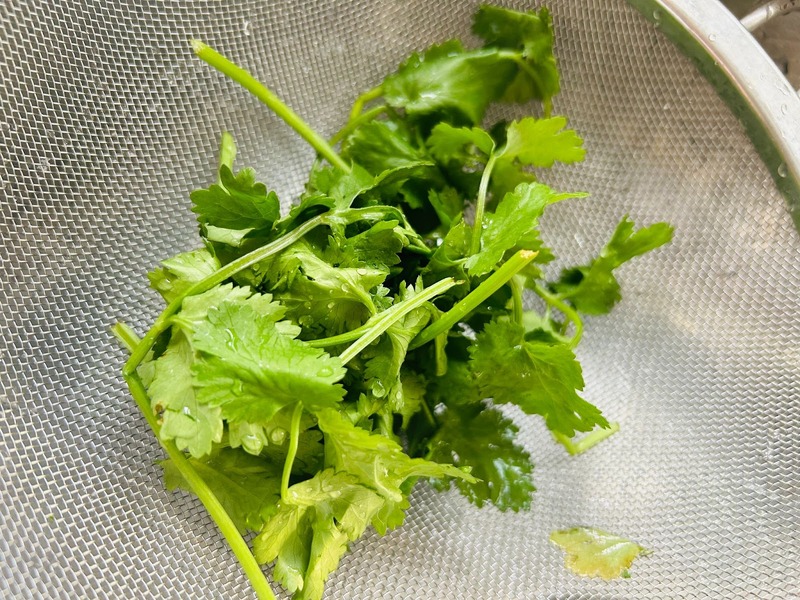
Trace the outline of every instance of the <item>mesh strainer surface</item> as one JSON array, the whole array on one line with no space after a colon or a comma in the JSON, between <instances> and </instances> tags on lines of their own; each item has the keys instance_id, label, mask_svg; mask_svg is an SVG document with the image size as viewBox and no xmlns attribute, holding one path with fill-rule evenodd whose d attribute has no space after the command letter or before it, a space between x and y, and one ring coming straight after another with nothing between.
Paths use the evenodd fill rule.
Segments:
<instances>
[{"instance_id":1,"label":"mesh strainer surface","mask_svg":"<svg viewBox=\"0 0 800 600\"><path fill-rule=\"evenodd\" d=\"M732 598L800 598L800 446L800 259L800 242L779 193L739 124L688 60L622 0L552 1L564 88L555 105L585 137L589 155L584 165L556 170L547 179L555 188L591 191L591 199L557 207L545 221L546 238L567 261L587 259L604 241L626 211L638 222L668 220L677 227L673 244L626 267L621 276L625 298L612 316L590 320L581 350L589 398L623 426L621 432L588 454L570 459L535 418L516 415L535 462L537 491L531 512L519 515L472 507L456 493L437 494L419 485L405 526L382 538L373 534L356 543L327 587L329 599ZM468 31L473 2L269 1L206 2L7 0L0 5L0 544L0 596L7 598L249 598L251 593L233 557L196 500L164 491L156 462L162 455L118 375L124 356L107 331L121 317L143 332L162 306L143 276L158 260L198 244L186 192L210 181L220 130L230 129L239 143L240 157L287 200L300 191L312 152L255 100L192 57L186 39L198 36L248 67L325 135L336 130L357 92L372 86L412 50ZM608 583L576 578L563 568L560 552L546 541L550 530L585 523L631 537L655 552L635 565L632 579Z\"/></svg>"}]
</instances>

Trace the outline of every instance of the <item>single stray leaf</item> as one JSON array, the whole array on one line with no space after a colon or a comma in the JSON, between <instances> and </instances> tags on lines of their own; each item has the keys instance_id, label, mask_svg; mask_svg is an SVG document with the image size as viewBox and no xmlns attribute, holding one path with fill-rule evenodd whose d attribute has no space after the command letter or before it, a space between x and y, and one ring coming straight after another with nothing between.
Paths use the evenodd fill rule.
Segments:
<instances>
[{"instance_id":1,"label":"single stray leaf","mask_svg":"<svg viewBox=\"0 0 800 600\"><path fill-rule=\"evenodd\" d=\"M667 243L672 239L673 228L665 223L658 223L635 230L633 222L626 215L618 225L609 243L604 247L599 256L587 265L564 270L559 280L550 286L562 298L573 304L578 311L595 315L608 313L621 298L620 285L613 271L629 260Z\"/></svg>"},{"instance_id":2,"label":"single stray leaf","mask_svg":"<svg viewBox=\"0 0 800 600\"><path fill-rule=\"evenodd\" d=\"M606 580L610 580L621 577L625 578L629 576L627 570L638 556L647 552L643 547L627 539L598 529L586 527L577 527L569 529L556 531L550 534L550 540L565 551L565 564L568 569L579 575L590 577L599 577Z\"/></svg>"}]
</instances>

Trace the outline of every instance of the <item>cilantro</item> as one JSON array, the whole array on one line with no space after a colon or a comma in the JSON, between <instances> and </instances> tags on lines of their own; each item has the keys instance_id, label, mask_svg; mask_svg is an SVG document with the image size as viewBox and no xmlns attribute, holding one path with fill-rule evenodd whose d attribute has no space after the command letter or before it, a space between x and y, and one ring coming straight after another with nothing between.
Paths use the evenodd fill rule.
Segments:
<instances>
[{"instance_id":1,"label":"cilantro","mask_svg":"<svg viewBox=\"0 0 800 600\"><path fill-rule=\"evenodd\" d=\"M557 161L564 163L580 162L584 159L585 151L582 146L582 139L572 130L564 130L568 119L561 117L556 117L541 119L527 117L517 121L513 122L508 126L505 145L499 156L505 161L511 162L515 160L525 165L540 167L550 167Z\"/></svg>"},{"instance_id":2,"label":"cilantro","mask_svg":"<svg viewBox=\"0 0 800 600\"><path fill-rule=\"evenodd\" d=\"M397 443L379 434L374 434L355 426L337 412L329 410L319 413L319 424L326 437L326 463L332 465L339 471L344 471L356 476L363 484L377 491L380 495L393 502L403 501L404 492L401 486L411 477L448 477L459 478L472 482L477 481L468 473L449 464L441 464L424 459L408 457Z\"/></svg>"},{"instance_id":3,"label":"cilantro","mask_svg":"<svg viewBox=\"0 0 800 600\"><path fill-rule=\"evenodd\" d=\"M459 41L452 40L442 44L433 46L424 52L412 54L398 69L396 73L387 77L382 86L386 100L392 106L405 109L407 114L414 117L437 113L446 115L456 120L475 124L481 121L488 105L501 97L506 87L517 70L513 61L501 59L497 50L465 50Z\"/></svg>"},{"instance_id":4,"label":"cilantro","mask_svg":"<svg viewBox=\"0 0 800 600\"><path fill-rule=\"evenodd\" d=\"M147 275L168 305L142 340L122 324L113 331L132 353L122 372L139 407L170 458L163 463L166 486L196 493L230 545L259 598L275 598L259 563L272 563L273 579L298 599L321 600L325 581L351 545L371 527L381 535L403 523L414 483L425 478L437 489L456 488L475 505L515 511L529 509L534 490L532 457L517 439L519 428L500 406L513 403L529 415L539 415L568 453L577 454L618 430L580 394L585 384L575 351L584 330L581 315L607 313L621 297L615 270L630 259L667 243L673 230L663 222L637 230L626 216L600 254L589 263L564 270L557 281L546 281L541 265L556 258L542 240L539 221L550 204L586 194L560 192L542 183L550 166L584 160L583 141L562 116L551 116L553 96L560 90L551 18L546 8L525 13L484 5L476 13L472 30L483 44L472 48L452 39L413 54L379 84L356 99L349 118L328 142L250 74L198 40L191 42L196 55L251 91L313 147L317 155L299 200L281 215L279 199L247 168L233 172L236 149L231 134L223 133L215 182L190 194L204 249L176 254ZM569 548L569 565L587 574L622 575L641 547L602 532L581 529L555 533L553 539ZM484 123L494 102L524 102L540 100L542 117ZM524 290L544 301L544 308L529 308ZM240 534L257 530L252 552ZM591 432L575 441L575 432Z\"/></svg>"},{"instance_id":5,"label":"cilantro","mask_svg":"<svg viewBox=\"0 0 800 600\"><path fill-rule=\"evenodd\" d=\"M387 402L389 411L403 415L405 424L416 410L411 410L420 403L416 396L410 395L407 406L406 393L413 385L407 378L405 386L401 380L401 370L405 360L409 344L428 322L430 317L429 311L424 307L412 311L400 320L390 326L377 344L368 348L362 355L366 360L364 372L365 381L368 393ZM411 299L416 293L412 286L401 290L400 300Z\"/></svg>"},{"instance_id":6,"label":"cilantro","mask_svg":"<svg viewBox=\"0 0 800 600\"><path fill-rule=\"evenodd\" d=\"M275 297L286 307L288 316L298 323L307 331L317 334L336 334L359 327L376 311L372 293L388 276L385 268L333 266L322 257L307 243L299 242L282 253L267 275L272 281L270 287ZM395 248L396 244L392 239L390 247ZM377 248L383 253L386 245ZM370 261L365 257L364 264Z\"/></svg>"},{"instance_id":7,"label":"cilantro","mask_svg":"<svg viewBox=\"0 0 800 600\"><path fill-rule=\"evenodd\" d=\"M239 230L269 230L279 215L279 201L274 192L268 192L265 185L255 181L255 172L251 169L245 169L234 175L228 166L222 165L219 171L220 183L212 185L209 189L193 191L190 197L194 205L192 210L198 215L198 220L203 224L222 229Z\"/></svg>"},{"instance_id":8,"label":"cilantro","mask_svg":"<svg viewBox=\"0 0 800 600\"><path fill-rule=\"evenodd\" d=\"M494 142L489 134L477 127L455 127L443 121L435 126L426 142L430 153L435 159L445 164L454 161L463 164L468 167L475 167L482 162L481 155L488 156L494 149Z\"/></svg>"},{"instance_id":9,"label":"cilantro","mask_svg":"<svg viewBox=\"0 0 800 600\"><path fill-rule=\"evenodd\" d=\"M276 465L257 457L232 448L219 448L208 458L200 459L191 459L190 463L218 498L241 532L249 530L257 531L274 510L274 506L278 499L280 484L280 472ZM182 489L191 491L183 477L170 460L162 461L166 486L169 490Z\"/></svg>"},{"instance_id":10,"label":"cilantro","mask_svg":"<svg viewBox=\"0 0 800 600\"><path fill-rule=\"evenodd\" d=\"M226 303L210 311L207 319L195 332L193 342L201 357L192 367L193 381L199 403L221 408L223 417L233 422L242 421L254 423L269 421L281 408L300 400L311 410L336 406L345 392L340 385L335 385L345 374L337 359L330 357L321 350L309 346L277 326L274 316L259 314L248 305Z\"/></svg>"},{"instance_id":11,"label":"cilantro","mask_svg":"<svg viewBox=\"0 0 800 600\"><path fill-rule=\"evenodd\" d=\"M441 425L437 433L430 442L430 459L439 462L451 462L456 466L469 468L477 481L455 480L456 486L471 502L480 507L489 502L502 510L523 510L529 508L534 487L531 478L533 466L528 453L514 441L518 430L511 420L506 418L496 409L462 405L448 408L439 418ZM450 486L446 483L437 485L442 490Z\"/></svg>"},{"instance_id":12,"label":"cilantro","mask_svg":"<svg viewBox=\"0 0 800 600\"><path fill-rule=\"evenodd\" d=\"M181 296L194 284L211 275L220 268L219 261L205 248L179 254L168 260L162 261L162 266L147 274L152 287L161 294L168 303Z\"/></svg>"},{"instance_id":13,"label":"cilantro","mask_svg":"<svg viewBox=\"0 0 800 600\"><path fill-rule=\"evenodd\" d=\"M547 106L549 99L558 93L560 88L559 77L553 52L554 39L551 18L548 10L543 8L538 13L532 11L524 13L484 4L476 14L473 26L473 32L485 40L488 47L505 48L520 52L519 69L515 78L507 88L503 99L507 101L524 102L533 99L544 100Z\"/></svg>"},{"instance_id":14,"label":"cilantro","mask_svg":"<svg viewBox=\"0 0 800 600\"><path fill-rule=\"evenodd\" d=\"M556 193L547 186L537 183L522 183L511 193L506 194L499 204L495 213L486 217L486 225L481 240L482 247L479 253L473 255L464 263L471 275L480 276L490 271L509 249L515 246L538 225L538 220L547 205L572 197L580 196L580 194L572 194ZM530 250L535 248L524 248Z\"/></svg>"},{"instance_id":15,"label":"cilantro","mask_svg":"<svg viewBox=\"0 0 800 600\"><path fill-rule=\"evenodd\" d=\"M627 570L639 555L647 552L642 546L619 536L598 529L585 527L576 527L571 529L556 531L550 534L550 540L565 551L565 566L576 574L591 577L598 577L609 580L621 577L625 578L630 577Z\"/></svg>"},{"instance_id":16,"label":"cilantro","mask_svg":"<svg viewBox=\"0 0 800 600\"><path fill-rule=\"evenodd\" d=\"M366 124L359 128L344 141L342 155L364 168L373 175L377 175L389 170L419 163L425 160L425 155L413 146L410 140L398 128L396 124L390 121L381 121Z\"/></svg>"},{"instance_id":17,"label":"cilantro","mask_svg":"<svg viewBox=\"0 0 800 600\"><path fill-rule=\"evenodd\" d=\"M475 345L470 348L470 364L480 390L497 403L514 403L528 413L543 415L550 430L572 437L576 431L589 431L596 426L607 427L608 423L598 409L578 396L577 392L583 389L584 383L580 365L567 345L540 341L526 341L524 327L508 321L496 321L489 324L477 337Z\"/></svg>"},{"instance_id":18,"label":"cilantro","mask_svg":"<svg viewBox=\"0 0 800 600\"><path fill-rule=\"evenodd\" d=\"M599 256L587 265L564 270L559 280L552 285L553 290L557 292L562 299L566 299L580 311L589 314L604 314L610 311L621 298L620 285L613 272L617 268L634 257L645 253L669 242L672 238L673 229L667 223L659 223L634 231L634 224L626 215L617 227L611 239Z\"/></svg>"},{"instance_id":19,"label":"cilantro","mask_svg":"<svg viewBox=\"0 0 800 600\"><path fill-rule=\"evenodd\" d=\"M287 497L278 502L276 512L264 525L254 542L255 557L262 563L276 561L275 576L290 592L299 592L296 598L318 600L322 597L324 580L336 567L349 542L360 537L384 503L378 494L358 483L356 478L346 473L337 473L328 468L308 480L291 486Z\"/></svg>"}]
</instances>

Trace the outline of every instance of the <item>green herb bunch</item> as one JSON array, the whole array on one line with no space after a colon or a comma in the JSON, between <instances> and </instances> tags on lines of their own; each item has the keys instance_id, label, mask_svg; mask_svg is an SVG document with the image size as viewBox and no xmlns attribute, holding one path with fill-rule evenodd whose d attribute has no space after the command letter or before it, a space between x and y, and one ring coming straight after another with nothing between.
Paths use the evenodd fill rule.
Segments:
<instances>
[{"instance_id":1,"label":"green herb bunch","mask_svg":"<svg viewBox=\"0 0 800 600\"><path fill-rule=\"evenodd\" d=\"M347 549L370 525L381 534L402 524L413 484L422 477L441 490L453 485L475 505L515 511L528 508L534 488L530 455L515 439L518 428L497 406L510 403L543 420L570 451L579 451L614 431L598 409L579 395L584 383L574 351L583 330L581 314L606 314L621 297L614 270L628 260L670 241L672 229L661 223L638 229L625 217L592 262L564 270L556 281L546 281L542 267L555 257L539 236L538 221L549 205L586 194L554 191L538 179L554 162L577 163L585 157L581 139L562 116L552 116L552 99L560 89L548 11L521 13L483 5L474 18L473 31L484 45L470 50L454 39L412 55L379 85L358 98L343 129L328 142L246 72L200 42L193 42L196 55L250 90L319 152L301 198L283 215L278 198L248 169L234 170L235 145L230 134L223 135L216 183L190 194L203 246L164 261L148 278L168 306L141 341L123 324L115 330L133 352L123 371L133 395L169 456L163 463L167 488L187 488L199 497L231 545L260 598L274 597L258 563L273 563L272 577L299 599L320 600L325 581ZM492 103L541 101L543 117L484 125L485 112ZM525 290L541 298L542 311L524 309ZM240 534L255 531L252 554ZM576 444L575 432L593 432Z\"/></svg>"}]
</instances>

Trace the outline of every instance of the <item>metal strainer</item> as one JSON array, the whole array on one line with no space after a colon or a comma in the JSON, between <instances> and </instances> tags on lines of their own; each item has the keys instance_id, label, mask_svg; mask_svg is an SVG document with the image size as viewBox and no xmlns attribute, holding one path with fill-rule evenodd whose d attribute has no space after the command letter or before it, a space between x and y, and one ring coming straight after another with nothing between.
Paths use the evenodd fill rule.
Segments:
<instances>
[{"instance_id":1,"label":"metal strainer","mask_svg":"<svg viewBox=\"0 0 800 600\"><path fill-rule=\"evenodd\" d=\"M584 260L599 248L626 211L639 223L667 220L677 227L674 243L630 265L621 274L625 299L611 316L589 320L581 353L589 399L622 425L622 431L584 456L569 458L535 418L516 415L534 460L537 491L531 512L517 515L473 507L457 493L438 494L419 484L405 525L382 538L372 534L355 544L329 582L326 599L734 598L800 598L800 242L780 187L797 203L800 156L800 100L733 17L715 2L624 0L551 0L564 88L554 105L585 138L589 156L583 165L554 171L546 182L559 189L590 190L592 199L554 207L542 230L566 262ZM219 133L228 128L238 139L241 165L251 165L287 201L300 191L313 152L255 100L193 57L187 39L202 38L248 68L326 135L336 130L356 93L373 85L411 51L450 37L468 35L473 1L194 1L5 0L0 6L0 547L0 595L4 598L249 598L252 594L232 555L195 498L164 492L158 461L163 455L120 380L123 353L109 335L109 325L123 317L143 332L162 306L143 276L159 260L198 244L187 192L211 180ZM633 538L654 553L633 565L632 578L609 583L578 578L563 568L560 551L547 542L550 530L588 524ZM724 93L727 103L667 36L675 37Z\"/></svg>"}]
</instances>

